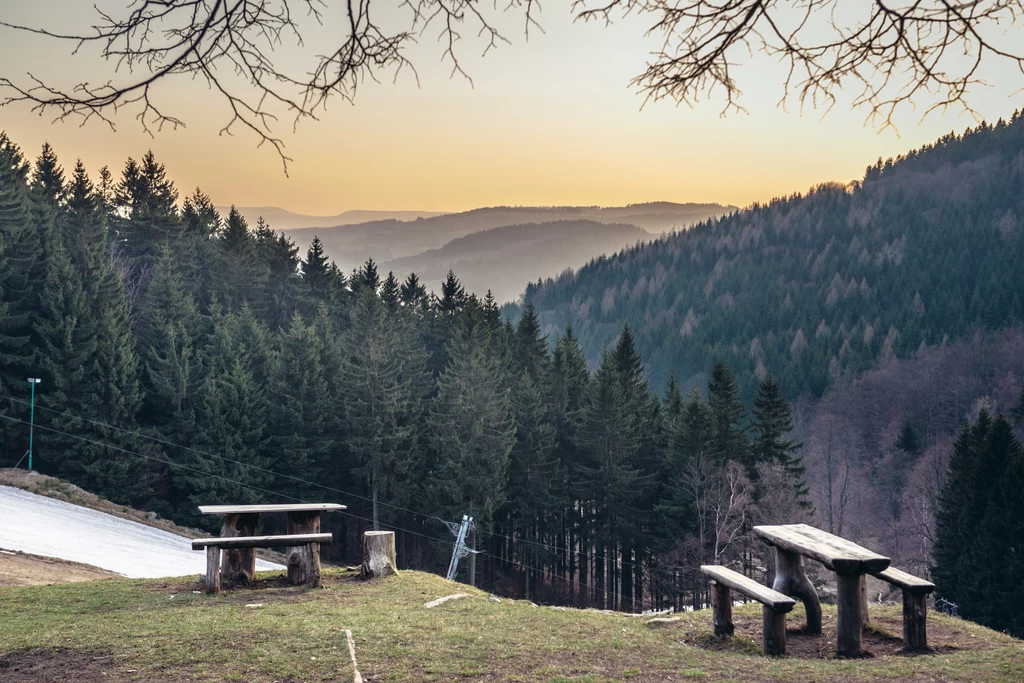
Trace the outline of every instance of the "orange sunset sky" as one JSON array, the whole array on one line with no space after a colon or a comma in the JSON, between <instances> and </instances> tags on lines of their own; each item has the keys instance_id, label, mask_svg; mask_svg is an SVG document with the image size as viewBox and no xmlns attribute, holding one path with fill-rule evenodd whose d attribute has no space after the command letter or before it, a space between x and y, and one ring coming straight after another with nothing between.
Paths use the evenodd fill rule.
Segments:
<instances>
[{"instance_id":1,"label":"orange sunset sky","mask_svg":"<svg viewBox=\"0 0 1024 683\"><path fill-rule=\"evenodd\" d=\"M658 200L720 202L741 205L805 189L821 181L860 179L867 164L931 141L950 130L961 131L976 121L960 111L933 114L921 121L924 107L900 112L897 131L865 125L866 110L853 110L845 99L830 112L778 108L784 69L768 56L756 54L736 73L748 112L720 116L723 101L714 97L691 108L667 102L649 104L629 85L658 41L642 36L653 17L633 17L610 26L575 23L567 3L547 3L539 18L546 32L524 39L520 15L501 18L501 26L512 42L481 58L482 45L467 38L463 45L464 65L476 84L450 77L432 28L409 54L419 70L419 88L410 74L363 85L353 107L336 99L318 121L303 121L293 134L288 118L276 126L293 160L287 178L273 149L256 149L257 138L239 128L235 137L217 135L229 117L224 104L201 83L182 78L164 83L156 96L169 112L185 120L187 128L146 135L128 111L118 117L116 133L102 124L53 123L18 104L0 108L0 126L33 158L44 141L52 143L67 170L79 156L93 173L105 164L118 176L126 158L152 150L167 167L182 194L199 185L218 205L277 206L301 213L327 215L351 209L457 211L485 205L618 204ZM119 78L110 65L87 52L72 58L70 44L0 28L0 76L23 80L27 72L71 82ZM89 3L73 0L39 0L29 3L2 1L0 19L65 31L84 30L95 17ZM973 91L971 105L990 120L1011 114L1022 101L1024 78L1013 66L993 65L984 74L992 86ZM340 29L329 12L327 28L308 25L306 40L312 51ZM286 49L280 56L301 68L304 53ZM123 13L124 0L100 4Z\"/></svg>"}]
</instances>

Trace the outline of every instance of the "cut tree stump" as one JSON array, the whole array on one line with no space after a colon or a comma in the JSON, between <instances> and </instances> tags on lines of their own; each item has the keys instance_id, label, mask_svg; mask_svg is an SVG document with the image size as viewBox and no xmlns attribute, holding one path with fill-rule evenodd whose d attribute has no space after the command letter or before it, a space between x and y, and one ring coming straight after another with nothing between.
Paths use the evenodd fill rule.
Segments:
<instances>
[{"instance_id":1,"label":"cut tree stump","mask_svg":"<svg viewBox=\"0 0 1024 683\"><path fill-rule=\"evenodd\" d=\"M383 577L397 573L395 533L391 531L366 531L363 536L363 560L361 570L361 577L366 578Z\"/></svg>"}]
</instances>

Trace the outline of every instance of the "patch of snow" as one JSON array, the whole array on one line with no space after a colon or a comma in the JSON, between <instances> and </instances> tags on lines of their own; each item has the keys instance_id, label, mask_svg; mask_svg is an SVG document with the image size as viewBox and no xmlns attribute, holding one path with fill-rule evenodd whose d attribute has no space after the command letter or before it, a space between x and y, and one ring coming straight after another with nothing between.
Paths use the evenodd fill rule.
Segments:
<instances>
[{"instance_id":1,"label":"patch of snow","mask_svg":"<svg viewBox=\"0 0 1024 683\"><path fill-rule=\"evenodd\" d=\"M87 508L6 486L0 486L0 548L88 564L132 578L161 578L205 574L206 552L192 551L190 539L169 532ZM282 565L257 560L257 570L284 570Z\"/></svg>"}]
</instances>

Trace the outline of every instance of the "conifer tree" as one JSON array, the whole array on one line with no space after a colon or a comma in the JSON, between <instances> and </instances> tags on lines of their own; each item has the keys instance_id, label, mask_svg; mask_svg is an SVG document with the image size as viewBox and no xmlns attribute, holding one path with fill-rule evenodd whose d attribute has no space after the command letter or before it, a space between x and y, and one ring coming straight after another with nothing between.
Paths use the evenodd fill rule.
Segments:
<instances>
[{"instance_id":1,"label":"conifer tree","mask_svg":"<svg viewBox=\"0 0 1024 683\"><path fill-rule=\"evenodd\" d=\"M809 497L809 488L806 481L806 468L800 455L802 444L788 438L794 428L791 407L782 392L780 382L770 374L758 382L757 392L754 398L752 413L754 418L752 429L754 438L751 447L751 462L755 469L751 471L751 477L756 476L756 464L777 462L784 468L792 483L800 507L809 510L812 506Z\"/></svg>"},{"instance_id":2,"label":"conifer tree","mask_svg":"<svg viewBox=\"0 0 1024 683\"><path fill-rule=\"evenodd\" d=\"M40 282L38 234L31 222L31 210L28 192L28 167L19 149L4 133L0 132L0 319L4 320L0 328L0 390L3 394L17 397L24 395L25 377L34 376L32 365L33 352L30 342L34 325ZM0 427L5 452L17 454L16 461L27 448L27 441L21 437L22 428L5 419ZM18 407L4 400L0 413L18 419L24 412Z\"/></svg>"},{"instance_id":3,"label":"conifer tree","mask_svg":"<svg viewBox=\"0 0 1024 683\"><path fill-rule=\"evenodd\" d=\"M746 431L742 424L745 412L741 401L735 377L730 368L720 360L714 365L708 387L708 404L714 419L715 427L715 445L719 458L724 461L731 460L749 465L749 451Z\"/></svg>"},{"instance_id":4,"label":"conifer tree","mask_svg":"<svg viewBox=\"0 0 1024 683\"><path fill-rule=\"evenodd\" d=\"M275 472L288 473L297 478L316 481L325 475L323 468L337 446L337 425L339 420L332 388L328 382L324 360L324 342L317 333L313 325L307 325L299 314L295 313L287 330L282 330L278 337L278 350L268 383L270 394L273 398L273 406L268 415L268 431L273 464ZM274 489L299 498L313 494L291 479L283 478L275 484Z\"/></svg>"},{"instance_id":5,"label":"conifer tree","mask_svg":"<svg viewBox=\"0 0 1024 683\"><path fill-rule=\"evenodd\" d=\"M466 514L473 516L476 524L485 531L491 527L495 513L505 503L509 457L514 444L515 432L507 393L501 387L501 374L497 359L489 352L490 341L482 324L460 324L447 352L452 360L437 380L438 393L430 408L428 422L433 461L429 469L429 494L435 508L444 517L450 519Z\"/></svg>"},{"instance_id":6,"label":"conifer tree","mask_svg":"<svg viewBox=\"0 0 1024 683\"><path fill-rule=\"evenodd\" d=\"M299 308L301 280L299 272L301 262L298 256L298 248L286 234L274 232L262 217L258 220L254 236L256 257L262 264L267 274L267 278L264 288L262 308L265 312L265 318L270 329L276 331L288 325L293 315Z\"/></svg>"},{"instance_id":7,"label":"conifer tree","mask_svg":"<svg viewBox=\"0 0 1024 683\"><path fill-rule=\"evenodd\" d=\"M541 335L539 319L533 304L528 303L515 329L514 352L515 370L516 374L525 373L529 376L532 382L536 383L542 379L547 370L548 353L546 337Z\"/></svg>"},{"instance_id":8,"label":"conifer tree","mask_svg":"<svg viewBox=\"0 0 1024 683\"><path fill-rule=\"evenodd\" d=\"M400 292L401 301L406 307L422 310L426 308L429 302L425 286L421 282L415 273L410 273L402 285Z\"/></svg>"},{"instance_id":9,"label":"conifer tree","mask_svg":"<svg viewBox=\"0 0 1024 683\"><path fill-rule=\"evenodd\" d=\"M127 162L120 181L115 189L114 202L118 211L114 226L126 249L128 256L138 264L149 268L155 262L160 247L170 245L180 235L181 226L175 205L178 195L173 183L167 176L165 166L157 161L150 150L144 155L141 165L132 159Z\"/></svg>"},{"instance_id":10,"label":"conifer tree","mask_svg":"<svg viewBox=\"0 0 1024 683\"><path fill-rule=\"evenodd\" d=\"M346 336L346 352L343 358L342 370L346 389L344 393L346 421L350 431L348 444L358 463L355 474L367 480L373 505L373 522L375 530L380 528L380 500L383 495L395 500L397 490L412 468L411 455L416 438L414 427L425 391L425 356L411 327L399 316L391 314L365 279L351 311L351 324Z\"/></svg>"}]
</instances>

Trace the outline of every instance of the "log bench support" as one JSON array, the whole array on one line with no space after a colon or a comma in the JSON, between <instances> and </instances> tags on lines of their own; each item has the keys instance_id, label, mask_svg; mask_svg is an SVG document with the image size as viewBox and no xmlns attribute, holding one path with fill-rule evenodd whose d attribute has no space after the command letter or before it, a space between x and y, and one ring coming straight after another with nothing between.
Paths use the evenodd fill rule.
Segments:
<instances>
[{"instance_id":1,"label":"log bench support","mask_svg":"<svg viewBox=\"0 0 1024 683\"><path fill-rule=\"evenodd\" d=\"M935 588L934 584L928 581L894 568L888 568L884 571L872 573L875 577L902 589L903 615L903 642L905 651L920 651L928 649L927 638L927 597Z\"/></svg>"},{"instance_id":2,"label":"log bench support","mask_svg":"<svg viewBox=\"0 0 1024 683\"><path fill-rule=\"evenodd\" d=\"M221 580L226 583L246 584L252 581L255 575L256 556L254 548L233 548L224 550L221 566ZM259 514L233 514L225 516L220 536L224 538L243 537L251 537L255 536Z\"/></svg>"},{"instance_id":3,"label":"log bench support","mask_svg":"<svg viewBox=\"0 0 1024 683\"><path fill-rule=\"evenodd\" d=\"M772 588L781 593L799 599L805 606L807 623L804 631L809 634L818 635L822 634L822 612L819 598L813 585L805 574L803 563L803 557L799 554L776 546L776 573Z\"/></svg>"},{"instance_id":4,"label":"log bench support","mask_svg":"<svg viewBox=\"0 0 1024 683\"><path fill-rule=\"evenodd\" d=\"M316 587L322 587L322 570L318 543L307 543L289 547L286 552L289 583L293 585L306 585ZM288 514L287 525L287 534L292 535L298 535L319 534L321 526L320 512L296 512Z\"/></svg>"},{"instance_id":5,"label":"log bench support","mask_svg":"<svg viewBox=\"0 0 1024 683\"><path fill-rule=\"evenodd\" d=\"M289 561L289 580L294 585L302 584L319 587L321 583L319 556L319 548L321 544L328 545L332 544L332 535L328 533L312 533L275 536L239 536L199 539L193 539L192 544L193 550L206 550L207 554L206 589L208 593L219 593L225 575L223 570L222 553L225 563L229 557L238 557L235 553L240 550L252 551L254 558L255 548L289 547L289 559L292 551L299 551L295 554L301 558L315 557L315 571L292 572L291 558ZM240 582L244 583L251 581L250 577Z\"/></svg>"},{"instance_id":6,"label":"log bench support","mask_svg":"<svg viewBox=\"0 0 1024 683\"><path fill-rule=\"evenodd\" d=\"M836 643L838 657L856 657L862 655L862 631L864 623L862 608L862 588L863 575L859 573L842 573L836 572L837 588L837 638Z\"/></svg>"},{"instance_id":7,"label":"log bench support","mask_svg":"<svg viewBox=\"0 0 1024 683\"><path fill-rule=\"evenodd\" d=\"M744 595L762 603L762 629L764 654L770 656L780 656L786 653L786 614L792 610L795 605L795 600L777 591L766 587L739 573L722 566L714 565L703 565L700 571L712 581L712 603L715 634L719 636L731 636L735 630L732 621L732 589Z\"/></svg>"}]
</instances>

